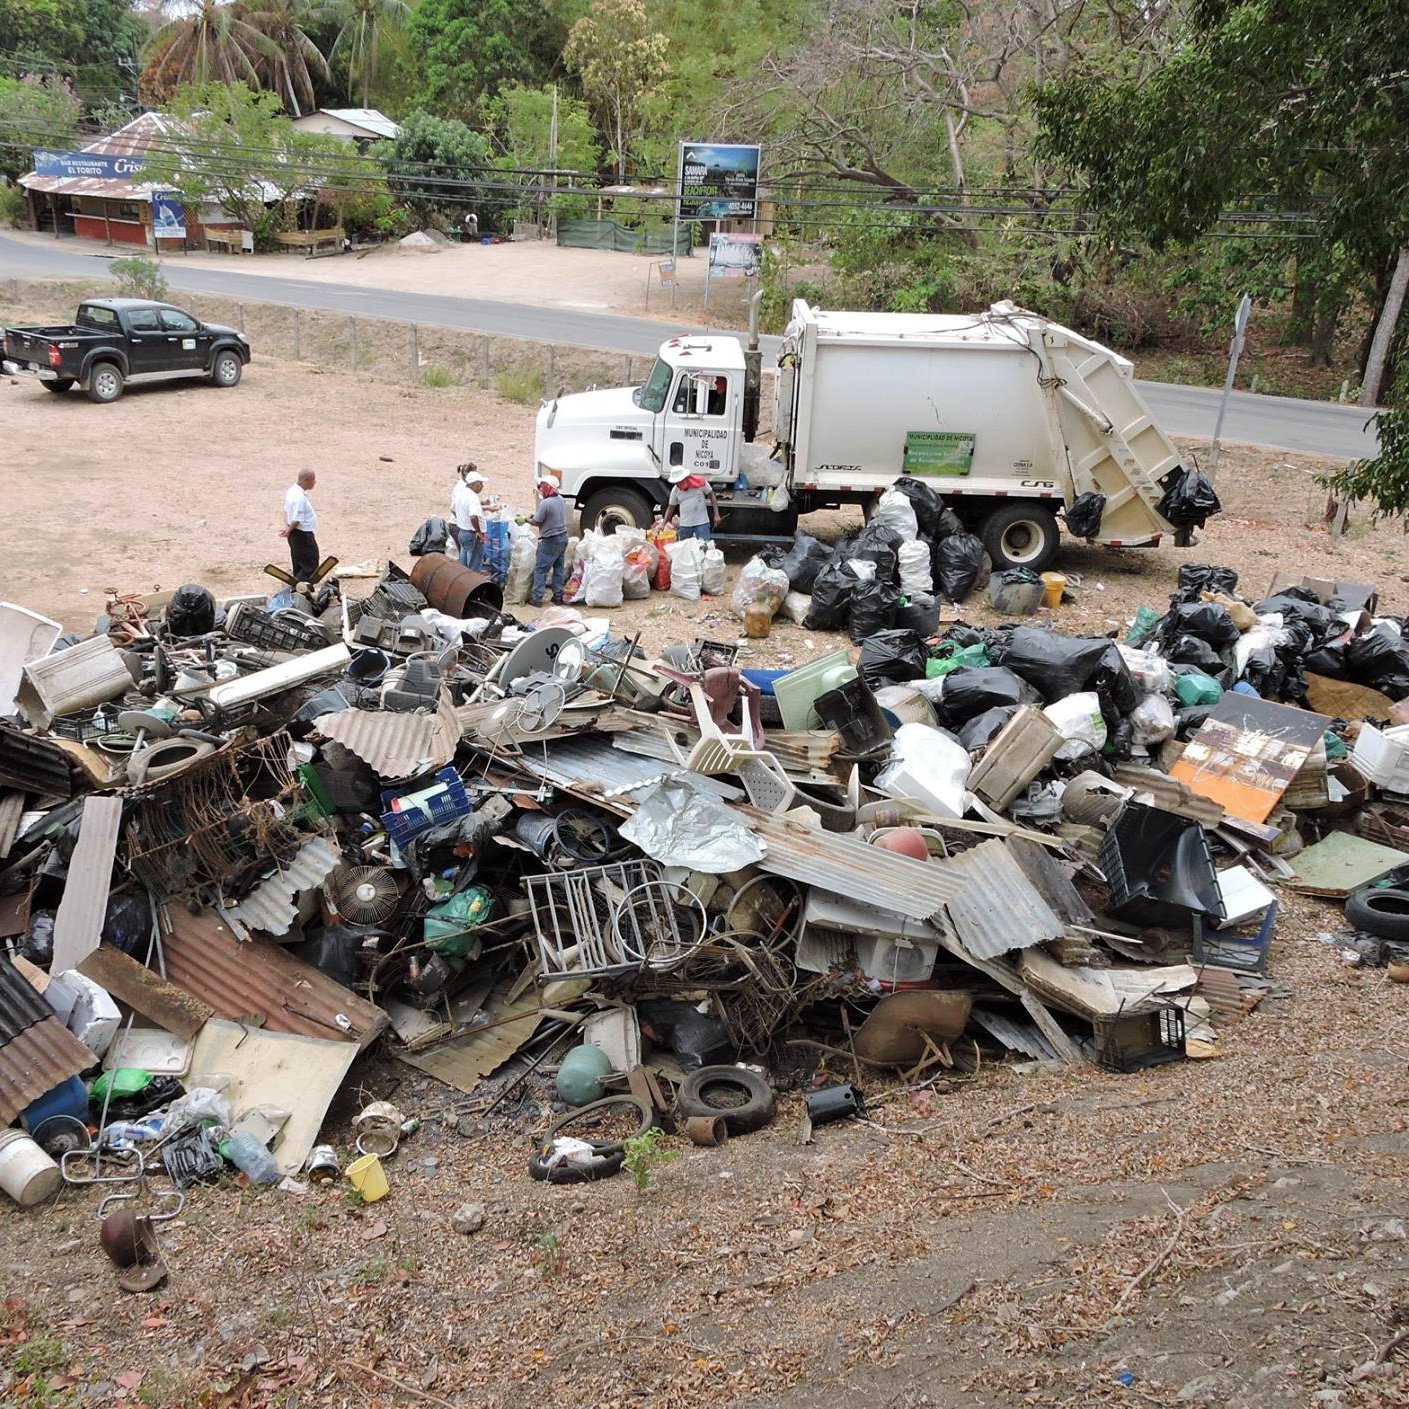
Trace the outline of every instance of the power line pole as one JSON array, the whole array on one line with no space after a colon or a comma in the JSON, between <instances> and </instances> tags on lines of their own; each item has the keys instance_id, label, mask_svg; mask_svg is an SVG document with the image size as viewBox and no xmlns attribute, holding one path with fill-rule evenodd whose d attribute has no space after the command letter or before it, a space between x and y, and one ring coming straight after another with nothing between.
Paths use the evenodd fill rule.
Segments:
<instances>
[{"instance_id":1,"label":"power line pole","mask_svg":"<svg viewBox=\"0 0 1409 1409\"><path fill-rule=\"evenodd\" d=\"M1216 419L1213 437L1206 466L1206 475L1211 484L1214 479L1219 459L1221 430L1230 396L1234 386L1238 362L1244 345L1245 335L1250 315L1251 303L1250 295L1244 294L1237 308L1234 323L1234 336L1230 346L1228 369Z\"/></svg>"}]
</instances>

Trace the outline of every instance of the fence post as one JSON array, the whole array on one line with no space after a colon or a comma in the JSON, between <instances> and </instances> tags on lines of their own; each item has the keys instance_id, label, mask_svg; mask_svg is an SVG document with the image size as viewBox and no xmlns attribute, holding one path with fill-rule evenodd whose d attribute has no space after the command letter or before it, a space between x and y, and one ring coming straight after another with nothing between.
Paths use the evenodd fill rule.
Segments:
<instances>
[{"instance_id":1,"label":"fence post","mask_svg":"<svg viewBox=\"0 0 1409 1409\"><path fill-rule=\"evenodd\" d=\"M482 364L481 385L482 389L488 390L491 384L491 352L489 335L484 335L482 342Z\"/></svg>"},{"instance_id":2,"label":"fence post","mask_svg":"<svg viewBox=\"0 0 1409 1409\"><path fill-rule=\"evenodd\" d=\"M419 368L420 364L419 351L418 328L414 321L410 326L410 361L411 383L414 387L419 382Z\"/></svg>"},{"instance_id":3,"label":"fence post","mask_svg":"<svg viewBox=\"0 0 1409 1409\"><path fill-rule=\"evenodd\" d=\"M632 367L633 359L629 354L624 356L623 361L623 385L630 385L632 381Z\"/></svg>"},{"instance_id":4,"label":"fence post","mask_svg":"<svg viewBox=\"0 0 1409 1409\"><path fill-rule=\"evenodd\" d=\"M246 319L245 308L243 302L237 302L238 318L238 330L243 334L245 331Z\"/></svg>"},{"instance_id":5,"label":"fence post","mask_svg":"<svg viewBox=\"0 0 1409 1409\"><path fill-rule=\"evenodd\" d=\"M299 309L293 308L293 358L296 362L301 360L300 317Z\"/></svg>"},{"instance_id":6,"label":"fence post","mask_svg":"<svg viewBox=\"0 0 1409 1409\"><path fill-rule=\"evenodd\" d=\"M357 365L357 334L355 317L349 317L349 369L355 372Z\"/></svg>"},{"instance_id":7,"label":"fence post","mask_svg":"<svg viewBox=\"0 0 1409 1409\"><path fill-rule=\"evenodd\" d=\"M545 385L544 392L545 396L552 397L555 371L555 347L549 343L546 353Z\"/></svg>"}]
</instances>

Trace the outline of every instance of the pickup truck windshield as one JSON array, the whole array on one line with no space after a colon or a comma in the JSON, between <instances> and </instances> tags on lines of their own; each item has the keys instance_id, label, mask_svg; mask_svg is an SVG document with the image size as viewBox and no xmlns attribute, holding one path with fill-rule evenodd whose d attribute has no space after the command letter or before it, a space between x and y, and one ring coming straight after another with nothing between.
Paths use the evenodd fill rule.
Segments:
<instances>
[{"instance_id":1,"label":"pickup truck windshield","mask_svg":"<svg viewBox=\"0 0 1409 1409\"><path fill-rule=\"evenodd\" d=\"M99 306L84 304L78 309L77 322L81 324L89 324L96 327L107 329L115 329L119 326L117 316L114 310Z\"/></svg>"},{"instance_id":2,"label":"pickup truck windshield","mask_svg":"<svg viewBox=\"0 0 1409 1409\"><path fill-rule=\"evenodd\" d=\"M658 413L664 409L669 391L673 374L671 366L658 357L646 381L634 394L636 404L654 414Z\"/></svg>"}]
</instances>

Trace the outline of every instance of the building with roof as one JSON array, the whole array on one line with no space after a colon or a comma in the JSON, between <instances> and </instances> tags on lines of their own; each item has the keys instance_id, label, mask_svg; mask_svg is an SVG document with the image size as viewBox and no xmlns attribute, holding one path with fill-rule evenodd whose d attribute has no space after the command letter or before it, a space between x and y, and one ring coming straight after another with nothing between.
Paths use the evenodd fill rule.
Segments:
<instances>
[{"instance_id":1,"label":"building with roof","mask_svg":"<svg viewBox=\"0 0 1409 1409\"><path fill-rule=\"evenodd\" d=\"M378 110L363 108L321 109L294 119L293 125L296 129L324 134L354 142L364 149L372 142L395 139L400 133L400 126Z\"/></svg>"}]
</instances>

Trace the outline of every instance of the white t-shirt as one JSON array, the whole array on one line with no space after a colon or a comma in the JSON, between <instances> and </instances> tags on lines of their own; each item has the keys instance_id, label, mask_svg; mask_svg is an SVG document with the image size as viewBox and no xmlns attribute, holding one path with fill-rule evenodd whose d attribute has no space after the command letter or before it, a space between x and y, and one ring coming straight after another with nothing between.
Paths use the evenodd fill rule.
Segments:
<instances>
[{"instance_id":1,"label":"white t-shirt","mask_svg":"<svg viewBox=\"0 0 1409 1409\"><path fill-rule=\"evenodd\" d=\"M483 512L479 494L463 481L459 479L452 489L451 508L452 517L455 527L464 530L473 530L475 518L483 521Z\"/></svg>"},{"instance_id":2,"label":"white t-shirt","mask_svg":"<svg viewBox=\"0 0 1409 1409\"><path fill-rule=\"evenodd\" d=\"M306 491L296 483L286 491L284 502L284 514L286 525L312 533L317 532L317 514Z\"/></svg>"}]
</instances>

